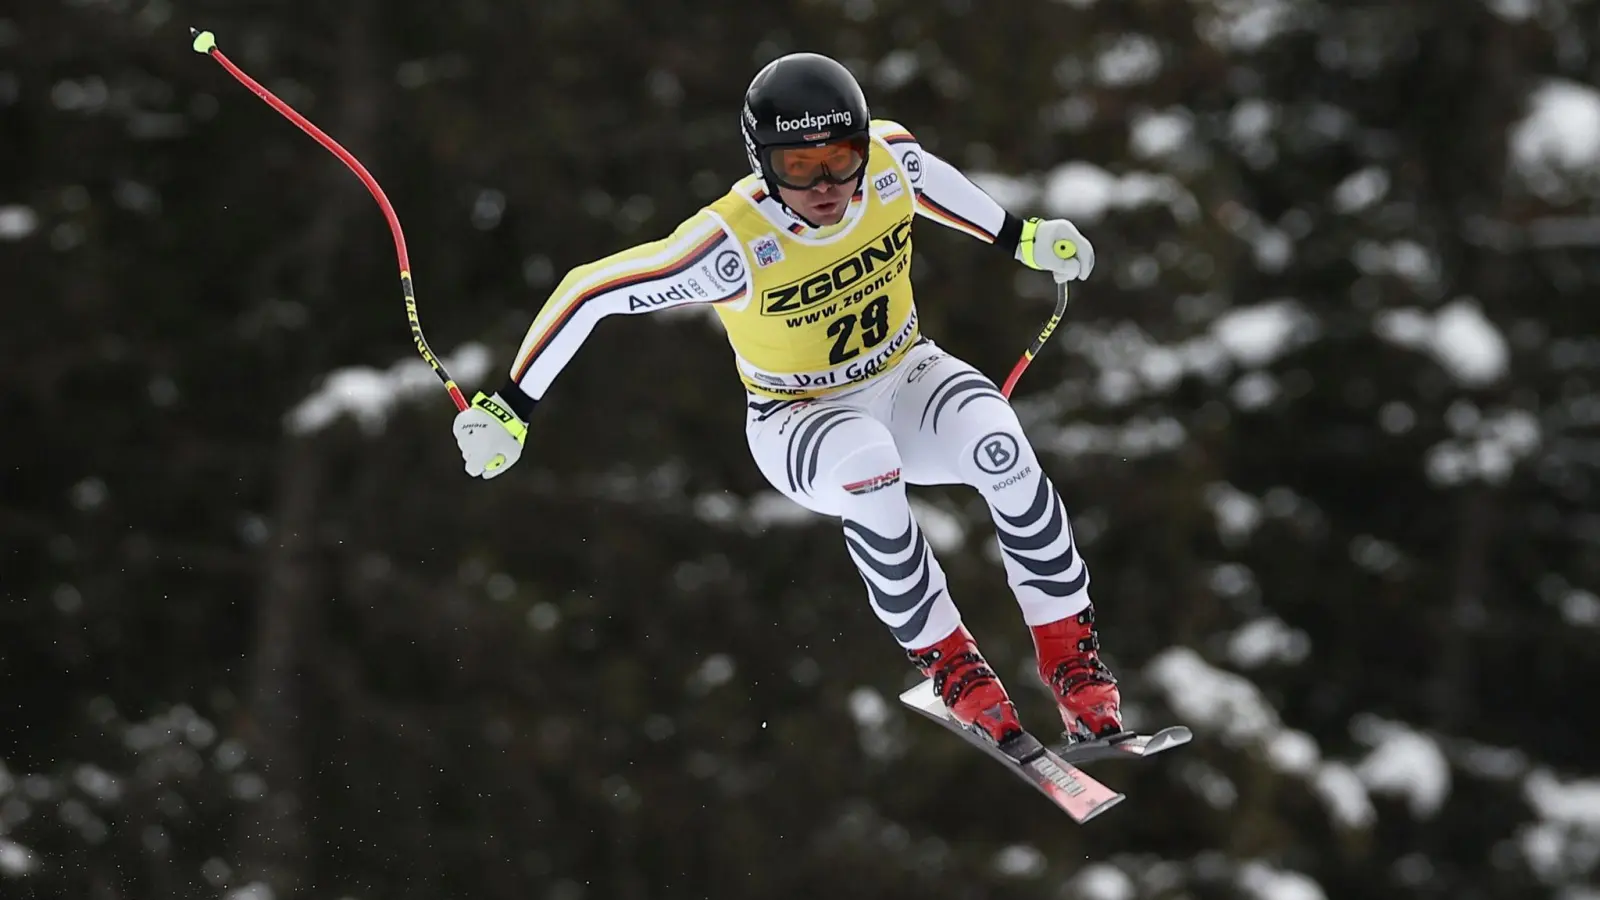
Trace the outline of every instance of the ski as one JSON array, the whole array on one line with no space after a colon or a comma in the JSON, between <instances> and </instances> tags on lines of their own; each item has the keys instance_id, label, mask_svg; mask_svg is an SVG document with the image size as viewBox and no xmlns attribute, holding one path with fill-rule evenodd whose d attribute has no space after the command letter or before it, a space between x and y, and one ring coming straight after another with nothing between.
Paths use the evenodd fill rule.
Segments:
<instances>
[{"instance_id":1,"label":"ski","mask_svg":"<svg viewBox=\"0 0 1600 900\"><path fill-rule=\"evenodd\" d=\"M1053 802L1078 824L1085 823L1124 800L1126 796L1097 781L1066 760L1054 750L1026 732L997 745L963 727L949 716L947 709L932 689L931 682L925 681L899 695L902 703L951 731L1004 765Z\"/></svg>"}]
</instances>

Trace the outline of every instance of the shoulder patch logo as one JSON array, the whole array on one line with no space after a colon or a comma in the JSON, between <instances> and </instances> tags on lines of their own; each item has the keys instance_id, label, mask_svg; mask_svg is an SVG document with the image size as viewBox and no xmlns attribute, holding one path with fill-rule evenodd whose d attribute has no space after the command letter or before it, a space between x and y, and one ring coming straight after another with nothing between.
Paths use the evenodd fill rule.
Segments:
<instances>
[{"instance_id":1,"label":"shoulder patch logo","mask_svg":"<svg viewBox=\"0 0 1600 900\"><path fill-rule=\"evenodd\" d=\"M745 266L740 256L736 251L730 249L719 252L713 263L716 272L721 278L724 283L731 285L737 284L745 278Z\"/></svg>"},{"instance_id":2,"label":"shoulder patch logo","mask_svg":"<svg viewBox=\"0 0 1600 900\"><path fill-rule=\"evenodd\" d=\"M903 185L897 172L891 170L876 177L873 181L873 186L880 202L886 202L903 192Z\"/></svg>"},{"instance_id":3,"label":"shoulder patch logo","mask_svg":"<svg viewBox=\"0 0 1600 900\"><path fill-rule=\"evenodd\" d=\"M783 252L780 244L774 235L770 234L758 237L751 242L750 246L758 267L762 268L781 261L783 257Z\"/></svg>"},{"instance_id":4,"label":"shoulder patch logo","mask_svg":"<svg viewBox=\"0 0 1600 900\"><path fill-rule=\"evenodd\" d=\"M923 168L921 156L914 150L908 150L901 157L901 162L913 186L920 186L923 176Z\"/></svg>"}]
</instances>

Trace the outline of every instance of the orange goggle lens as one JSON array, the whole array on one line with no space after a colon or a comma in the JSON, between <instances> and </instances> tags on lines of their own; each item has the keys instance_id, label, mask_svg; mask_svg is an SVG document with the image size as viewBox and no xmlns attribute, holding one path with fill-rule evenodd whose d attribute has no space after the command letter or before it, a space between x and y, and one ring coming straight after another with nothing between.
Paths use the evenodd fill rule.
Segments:
<instances>
[{"instance_id":1,"label":"orange goggle lens","mask_svg":"<svg viewBox=\"0 0 1600 900\"><path fill-rule=\"evenodd\" d=\"M768 151L768 163L774 179L783 186L795 189L807 189L823 181L845 183L856 178L865 160L866 140L853 138L812 147L778 148Z\"/></svg>"}]
</instances>

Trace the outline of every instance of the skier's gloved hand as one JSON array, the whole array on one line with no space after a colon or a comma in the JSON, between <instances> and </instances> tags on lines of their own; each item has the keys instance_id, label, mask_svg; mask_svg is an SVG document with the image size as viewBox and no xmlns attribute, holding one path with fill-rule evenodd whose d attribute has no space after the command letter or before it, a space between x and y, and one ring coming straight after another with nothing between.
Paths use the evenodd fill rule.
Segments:
<instances>
[{"instance_id":1,"label":"skier's gloved hand","mask_svg":"<svg viewBox=\"0 0 1600 900\"><path fill-rule=\"evenodd\" d=\"M502 473L520 458L526 435L526 426L499 394L487 395L479 391L468 408L458 413L454 421L453 430L464 460L466 474L475 477L492 478Z\"/></svg>"},{"instance_id":2,"label":"skier's gloved hand","mask_svg":"<svg viewBox=\"0 0 1600 900\"><path fill-rule=\"evenodd\" d=\"M1032 268L1052 272L1058 283L1086 279L1094 268L1095 254L1091 244L1071 222L1064 219L1045 220L1030 218L1024 222L1016 252L1016 259Z\"/></svg>"}]
</instances>

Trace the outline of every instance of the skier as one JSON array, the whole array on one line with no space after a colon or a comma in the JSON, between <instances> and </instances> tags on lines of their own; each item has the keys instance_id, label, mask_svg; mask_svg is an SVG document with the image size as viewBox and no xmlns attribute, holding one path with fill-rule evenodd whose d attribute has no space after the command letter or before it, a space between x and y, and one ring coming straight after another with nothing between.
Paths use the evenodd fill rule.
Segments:
<instances>
[{"instance_id":1,"label":"skier","mask_svg":"<svg viewBox=\"0 0 1600 900\"><path fill-rule=\"evenodd\" d=\"M1076 552L1066 512L1008 402L989 379L921 334L910 279L913 215L922 215L999 248L1028 267L1051 271L1060 282L1087 278L1095 264L1092 246L1069 220L1018 219L892 120L872 120L861 87L844 66L826 56L796 52L765 65L747 87L740 124L751 172L665 237L571 269L536 315L499 392L478 395L453 423L468 475L494 478L519 459L534 406L602 317L710 303L726 331L747 397L747 440L754 462L774 488L809 510L840 520L847 549L866 585L870 605L960 724L997 744L1023 730L1006 690L964 626L940 568L908 506L906 484L966 484L978 490L990 506L1010 587L1031 630L1040 679L1052 690L1069 735L1085 739L1121 731L1117 681L1100 659L1086 565ZM1076 245L1076 255L1062 259L1051 249L1062 239Z\"/></svg>"}]
</instances>

